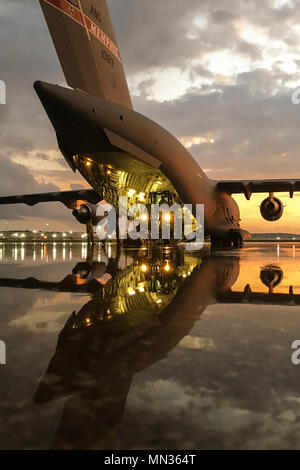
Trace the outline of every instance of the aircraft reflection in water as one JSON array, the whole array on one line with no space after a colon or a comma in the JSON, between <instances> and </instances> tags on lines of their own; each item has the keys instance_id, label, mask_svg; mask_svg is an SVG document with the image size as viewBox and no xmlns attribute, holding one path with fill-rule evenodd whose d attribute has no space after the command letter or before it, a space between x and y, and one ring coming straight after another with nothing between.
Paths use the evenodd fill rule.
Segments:
<instances>
[{"instance_id":1,"label":"aircraft reflection in water","mask_svg":"<svg viewBox=\"0 0 300 470\"><path fill-rule=\"evenodd\" d=\"M238 284L240 262L237 256L211 255L207 252L197 253L166 249L153 252L143 250L118 253L113 257L108 256L108 263L90 260L78 263L72 273L59 282L45 282L33 278L23 279L0 279L0 286L19 288L40 289L62 292L86 292L91 294L90 299L78 313L73 312L59 336L56 350L45 375L39 385L34 397L35 404L42 404L68 396L52 447L56 449L113 449L124 412L127 398L134 375L161 360L188 334L207 306L213 303L262 302L278 304L300 304L300 296L293 293L292 288L286 293L276 293L276 288L284 278L281 268L275 265L266 265L257 275L270 293L254 293L249 284L241 291L234 290L233 286ZM131 264L120 269L120 261L125 255Z\"/></svg>"}]
</instances>

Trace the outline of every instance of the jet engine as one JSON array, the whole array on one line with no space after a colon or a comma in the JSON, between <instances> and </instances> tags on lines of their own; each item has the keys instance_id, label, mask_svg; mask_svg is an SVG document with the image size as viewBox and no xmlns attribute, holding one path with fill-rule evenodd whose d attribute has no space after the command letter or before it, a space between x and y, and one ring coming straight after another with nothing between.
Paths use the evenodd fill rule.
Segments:
<instances>
[{"instance_id":1,"label":"jet engine","mask_svg":"<svg viewBox=\"0 0 300 470\"><path fill-rule=\"evenodd\" d=\"M283 272L281 268L275 265L268 265L261 269L260 278L264 285L270 288L274 288L275 287L281 283L283 279Z\"/></svg>"},{"instance_id":2,"label":"jet engine","mask_svg":"<svg viewBox=\"0 0 300 470\"><path fill-rule=\"evenodd\" d=\"M283 213L283 209L284 207L282 201L272 195L269 196L269 197L264 200L261 204L260 209L261 214L264 219L268 221L276 221L280 219L282 217Z\"/></svg>"},{"instance_id":3,"label":"jet engine","mask_svg":"<svg viewBox=\"0 0 300 470\"><path fill-rule=\"evenodd\" d=\"M73 210L73 215L79 223L86 225L91 224L94 226L96 226L100 220L101 220L105 217L101 217L97 216L97 210L99 206L87 203L82 205L78 208Z\"/></svg>"}]
</instances>

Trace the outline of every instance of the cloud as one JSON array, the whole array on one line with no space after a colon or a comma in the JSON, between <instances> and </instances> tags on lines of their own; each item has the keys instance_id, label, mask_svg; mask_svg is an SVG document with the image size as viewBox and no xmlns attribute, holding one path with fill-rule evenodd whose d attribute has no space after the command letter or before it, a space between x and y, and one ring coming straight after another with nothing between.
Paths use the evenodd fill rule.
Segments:
<instances>
[{"instance_id":1,"label":"cloud","mask_svg":"<svg viewBox=\"0 0 300 470\"><path fill-rule=\"evenodd\" d=\"M172 4L158 0L108 0L112 18L136 109L162 124L180 139L203 143L191 146L190 150L201 166L209 171L213 178L264 177L289 177L291 166L300 177L298 124L300 108L291 105L290 94L299 85L298 68L300 62L299 35L300 12L295 1L236 1L233 9L231 0L191 0L183 4L181 0L172 0ZM2 154L16 163L21 163L38 184L44 179L46 185L52 183L60 187L85 184L79 176L74 177L59 154L54 131L32 87L33 81L40 79L64 85L64 77L38 1L30 0L26 2L0 0L1 14L0 42L10 46L1 50L0 59L1 79L6 81L8 105L0 107L0 137ZM24 173L24 182L20 174L18 188L26 187L28 174ZM7 186L0 183L0 191L3 195Z\"/></svg>"},{"instance_id":2,"label":"cloud","mask_svg":"<svg viewBox=\"0 0 300 470\"><path fill-rule=\"evenodd\" d=\"M7 195L26 194L57 191L60 189L53 184L44 182L39 183L30 173L25 166L15 163L8 159L2 154L0 154L1 176L1 196ZM23 220L27 217L43 217L48 219L61 220L65 220L66 216L66 210L62 204L52 204L43 204L37 205L34 209L23 204L7 206L0 206L0 218L7 220Z\"/></svg>"},{"instance_id":3,"label":"cloud","mask_svg":"<svg viewBox=\"0 0 300 470\"><path fill-rule=\"evenodd\" d=\"M234 173L231 178L287 177L291 176L290 171L291 166L300 173L298 125L300 118L300 108L291 103L291 90L280 90L280 83L285 80L286 75L282 73L273 74L266 70L260 69L238 75L236 85L219 85L218 90L214 90L215 84L202 90L198 88L190 89L185 95L174 101L159 103L140 97L136 98L136 104L142 112L149 115L176 135L183 137L197 137L202 138L209 137L214 143L202 143L189 149L202 167L213 169L215 175L221 178L225 165L229 171L234 167Z\"/></svg>"},{"instance_id":4,"label":"cloud","mask_svg":"<svg viewBox=\"0 0 300 470\"><path fill-rule=\"evenodd\" d=\"M234 309L231 305L221 305L210 305L185 339L162 360L135 375L127 400L126 409L118 436L118 444L127 449L139 448L164 449L255 449L298 448L300 431L299 383L297 369L290 362L290 345L294 339L293 332L298 325L296 309L288 306L266 307L242 305L243 321L241 321L241 308ZM181 348L184 343L202 346L194 348ZM249 282L249 274L244 281L243 286Z\"/></svg>"}]
</instances>

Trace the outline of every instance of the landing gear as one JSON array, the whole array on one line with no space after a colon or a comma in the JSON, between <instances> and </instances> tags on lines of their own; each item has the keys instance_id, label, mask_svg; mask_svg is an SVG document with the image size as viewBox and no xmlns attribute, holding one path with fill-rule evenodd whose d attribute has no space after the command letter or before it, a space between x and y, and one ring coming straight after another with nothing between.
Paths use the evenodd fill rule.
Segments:
<instances>
[{"instance_id":1,"label":"landing gear","mask_svg":"<svg viewBox=\"0 0 300 470\"><path fill-rule=\"evenodd\" d=\"M90 219L86 225L87 239L87 240L89 244L94 244L94 233L93 224L91 220Z\"/></svg>"},{"instance_id":2,"label":"landing gear","mask_svg":"<svg viewBox=\"0 0 300 470\"><path fill-rule=\"evenodd\" d=\"M211 244L212 248L217 249L230 249L235 248L237 249L242 247L243 245L243 239L240 233L234 231L229 233L226 237L222 239L214 237L211 237Z\"/></svg>"},{"instance_id":3,"label":"landing gear","mask_svg":"<svg viewBox=\"0 0 300 470\"><path fill-rule=\"evenodd\" d=\"M243 239L239 232L233 232L232 237L232 246L235 248L241 248L243 245Z\"/></svg>"}]
</instances>

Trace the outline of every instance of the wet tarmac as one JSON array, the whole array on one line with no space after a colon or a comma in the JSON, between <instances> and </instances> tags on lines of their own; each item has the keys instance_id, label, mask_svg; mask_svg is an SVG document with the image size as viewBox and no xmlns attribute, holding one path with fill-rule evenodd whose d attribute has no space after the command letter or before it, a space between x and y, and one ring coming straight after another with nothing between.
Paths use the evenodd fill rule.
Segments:
<instances>
[{"instance_id":1,"label":"wet tarmac","mask_svg":"<svg viewBox=\"0 0 300 470\"><path fill-rule=\"evenodd\" d=\"M300 449L300 366L292 363L292 343L300 338L300 243L249 243L241 250L211 252L209 246L198 252L167 248L118 250L116 246L108 245L104 250L99 244L91 254L86 243L40 244L0 244L0 339L6 344L6 354L0 357L0 390L0 449L191 449Z\"/></svg>"}]
</instances>

